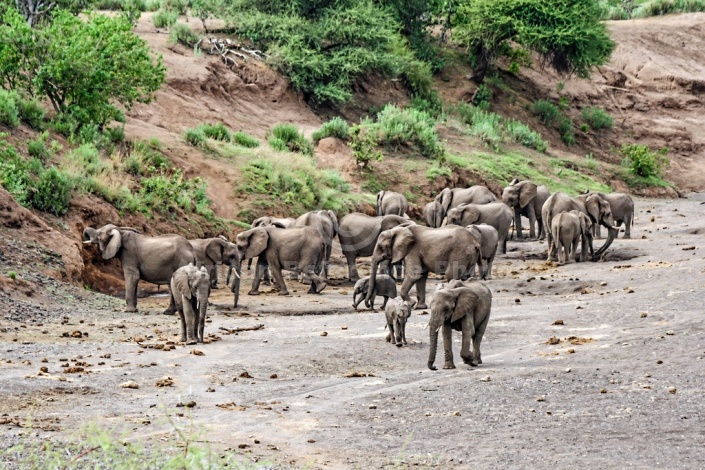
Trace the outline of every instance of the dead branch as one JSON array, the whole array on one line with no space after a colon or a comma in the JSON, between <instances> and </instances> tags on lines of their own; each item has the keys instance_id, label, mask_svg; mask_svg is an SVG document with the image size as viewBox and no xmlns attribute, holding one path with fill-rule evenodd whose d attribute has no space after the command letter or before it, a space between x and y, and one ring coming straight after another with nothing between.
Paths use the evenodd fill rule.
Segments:
<instances>
[{"instance_id":1,"label":"dead branch","mask_svg":"<svg viewBox=\"0 0 705 470\"><path fill-rule=\"evenodd\" d=\"M254 326L248 327L244 327L230 328L220 327L219 329L227 332L231 334L237 334L238 332L247 331L254 331L264 329L264 324L259 324Z\"/></svg>"}]
</instances>

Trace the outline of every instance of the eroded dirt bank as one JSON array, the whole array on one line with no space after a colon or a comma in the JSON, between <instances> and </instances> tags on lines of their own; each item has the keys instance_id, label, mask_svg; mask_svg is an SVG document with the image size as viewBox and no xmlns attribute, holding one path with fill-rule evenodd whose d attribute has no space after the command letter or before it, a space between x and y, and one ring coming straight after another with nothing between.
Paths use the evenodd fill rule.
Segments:
<instances>
[{"instance_id":1,"label":"eroded dirt bank","mask_svg":"<svg viewBox=\"0 0 705 470\"><path fill-rule=\"evenodd\" d=\"M352 285L341 280L346 272L339 256L333 269L334 284L317 297L305 294L307 287L288 280L292 297L242 295L242 308L230 309L232 298L223 288L214 292L207 331L221 339L204 345L158 349L176 338L178 320L158 314L166 305L167 297L139 299L140 314L122 313L124 301L52 283L40 300L24 299L22 305L35 305L38 313L17 315L10 303L2 313L0 364L0 434L3 446L43 439L62 441L90 422L127 431L130 437L152 447L173 445L174 433L167 414L176 426L195 426L214 451L239 453L242 461L263 460L279 463L281 468L395 468L419 465L423 468L539 468L572 466L598 468L702 468L705 464L705 327L702 320L704 204L703 196L671 201L638 200L634 240L617 240L603 262L556 266L543 261L545 246L542 242L511 243L507 256L498 255L496 279L488 282L494 294L493 312L482 347L484 364L472 370L459 359L459 333L454 333L456 370L427 370L428 315L415 311L408 326L409 347L397 348L385 343L383 312L352 311ZM229 334L224 329L261 325L262 329ZM155 383L167 375L174 379L171 387L155 387ZM129 379L139 384L138 390L119 387ZM177 408L177 403L197 402L193 409ZM83 367L83 371L68 373L71 367ZM36 375L42 366L49 372Z\"/></svg>"}]
</instances>

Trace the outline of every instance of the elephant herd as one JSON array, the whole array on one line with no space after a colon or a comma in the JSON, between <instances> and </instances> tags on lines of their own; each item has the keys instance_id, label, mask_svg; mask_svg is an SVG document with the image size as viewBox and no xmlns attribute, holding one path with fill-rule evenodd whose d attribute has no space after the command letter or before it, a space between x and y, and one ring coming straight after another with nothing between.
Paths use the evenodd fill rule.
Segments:
<instances>
[{"instance_id":1,"label":"elephant herd","mask_svg":"<svg viewBox=\"0 0 705 470\"><path fill-rule=\"evenodd\" d=\"M431 303L429 368L433 369L438 332L443 329L446 368L454 368L450 337L452 328L462 332L461 357L466 364L477 365L482 362L479 347L489 317L492 298L489 288L473 278L491 279L493 262L498 247L505 255L512 225L518 239L523 239L521 216L529 219L529 238L547 238L549 261L558 259L561 264L575 260L586 261L588 250L593 260L605 252L615 238L622 222L626 225L625 237L629 237L635 206L629 195L618 193L608 195L593 192L571 197L564 193L550 194L546 187L527 181L514 180L504 189L501 201L487 188L481 185L443 190L422 210L427 226L417 224L407 216L409 204L402 194L382 190L377 196L376 216L353 212L339 220L334 212L323 210L309 212L297 218L262 217L252 222L252 228L238 234L233 243L223 237L189 240L177 235L146 236L132 228L107 225L98 229L87 227L83 233L84 244L96 244L104 259L118 258L121 262L125 280L127 311L135 311L138 280L170 286L171 300L165 314L179 313L181 321L181 340L189 345L202 340L209 290L217 284L217 264L229 265L228 283L234 295L234 307L238 305L242 261L256 259L256 269L249 295L258 295L261 282L276 282L280 295L289 295L282 271L293 271L310 280L309 293L319 293L326 288L334 238L338 238L347 263L349 281L355 281L354 308L363 300L368 308L373 308L375 295L383 296L389 332L387 340L399 346L406 343L405 324L412 309L426 309L426 283L429 272L442 276L447 280L435 292ZM371 274L361 280L355 263L359 257L371 257ZM593 250L593 238L601 224L609 230L607 240L601 248ZM408 294L415 285L417 299L413 303ZM395 285L400 279L401 283L399 297Z\"/></svg>"}]
</instances>

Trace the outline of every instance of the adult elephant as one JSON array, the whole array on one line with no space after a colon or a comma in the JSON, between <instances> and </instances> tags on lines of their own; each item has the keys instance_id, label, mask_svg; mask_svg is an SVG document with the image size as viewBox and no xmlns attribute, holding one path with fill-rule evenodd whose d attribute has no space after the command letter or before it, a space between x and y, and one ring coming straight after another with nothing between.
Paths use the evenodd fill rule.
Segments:
<instances>
[{"instance_id":1,"label":"adult elephant","mask_svg":"<svg viewBox=\"0 0 705 470\"><path fill-rule=\"evenodd\" d=\"M540 240L546 237L543 231L542 216L541 211L545 202L550 196L549 190L544 185L538 186L529 180L519 181L515 179L503 190L502 201L514 211L514 219L518 239L523 239L523 234L521 224L521 217L524 216L529 219L529 238L536 238L535 225L538 225L538 235Z\"/></svg>"},{"instance_id":2,"label":"adult elephant","mask_svg":"<svg viewBox=\"0 0 705 470\"><path fill-rule=\"evenodd\" d=\"M556 261L556 247L551 233L551 228L553 217L562 212L568 212L575 210L587 215L590 219L593 225L598 224L607 227L609 231L607 239L601 248L595 251L592 246L589 247L593 255L593 261L607 250L615 238L618 229L615 227L610 205L608 202L596 193L586 194L573 198L562 192L558 192L550 196L544 205L542 211L542 220L548 243L548 261Z\"/></svg>"},{"instance_id":3,"label":"adult elephant","mask_svg":"<svg viewBox=\"0 0 705 470\"><path fill-rule=\"evenodd\" d=\"M634 203L631 197L625 193L617 192L609 194L595 192L586 194L596 194L607 201L610 205L616 228L621 226L623 222L625 226L625 234L623 238L631 238L631 227L633 227L634 211ZM601 238L600 225L594 225L594 235ZM614 237L618 239L618 232Z\"/></svg>"},{"instance_id":4,"label":"adult elephant","mask_svg":"<svg viewBox=\"0 0 705 470\"><path fill-rule=\"evenodd\" d=\"M263 269L270 268L273 276L280 289L279 295L289 295L282 274L282 270L306 273L312 280L309 293L317 293L322 291L327 285L324 279L318 276L325 258L326 248L325 240L317 228L307 226L284 229L274 226L266 226L248 230L237 235L235 242L237 248L238 260L258 257L257 269L249 295L259 295L260 274ZM233 292L235 292L235 306L237 306L240 279L235 279L233 283ZM240 261L237 261L236 270L240 270Z\"/></svg>"},{"instance_id":5,"label":"adult elephant","mask_svg":"<svg viewBox=\"0 0 705 470\"><path fill-rule=\"evenodd\" d=\"M230 285L229 280L233 269L235 273L235 279L239 280L241 273L240 269L241 261L236 245L221 236L210 239L206 245L204 251L204 264L207 268L211 266L214 267L220 264L228 265L228 279L225 284ZM236 290L233 283L231 290L235 296L234 301L235 308L238 302L239 290Z\"/></svg>"},{"instance_id":6,"label":"adult elephant","mask_svg":"<svg viewBox=\"0 0 705 470\"><path fill-rule=\"evenodd\" d=\"M497 200L496 196L486 187L481 185L474 185L468 188L445 188L436 196L435 201L441 205L442 209L442 219L446 216L449 210L463 204L488 204Z\"/></svg>"},{"instance_id":7,"label":"adult elephant","mask_svg":"<svg viewBox=\"0 0 705 470\"><path fill-rule=\"evenodd\" d=\"M389 215L372 217L362 213L352 213L347 215L341 220L338 235L342 251L347 261L349 277L350 281L356 281L360 278L356 266L356 258L361 257L372 256L379 234L384 231L395 227L402 224L413 224L413 222L398 215Z\"/></svg>"},{"instance_id":8,"label":"adult elephant","mask_svg":"<svg viewBox=\"0 0 705 470\"><path fill-rule=\"evenodd\" d=\"M271 225L283 228L292 228L297 220L293 218L279 218L268 216L264 216L254 220L251 225L251 228L262 227ZM268 270L263 273L265 282L268 286L271 281ZM229 284L230 276L231 278L232 268L229 268L226 282ZM252 258L249 258L247 267L248 271L251 270Z\"/></svg>"},{"instance_id":9,"label":"adult elephant","mask_svg":"<svg viewBox=\"0 0 705 470\"><path fill-rule=\"evenodd\" d=\"M315 228L325 240L326 246L323 268L323 278L327 280L332 248L333 240L337 234L339 229L338 219L334 212L329 210L320 210L318 211L305 213L296 219L294 227L300 227L309 226Z\"/></svg>"},{"instance_id":10,"label":"adult elephant","mask_svg":"<svg viewBox=\"0 0 705 470\"><path fill-rule=\"evenodd\" d=\"M415 285L417 298L416 309L425 309L425 289L428 272L443 274L447 280L460 279L468 273L470 268L476 264L480 253L480 247L475 237L463 227L451 226L439 228L432 228L416 225L402 225L380 233L373 253L372 268L366 302L371 299L375 291L375 282L378 265L383 262L399 263L403 260L405 264L405 275L400 294L405 301L409 301L408 291Z\"/></svg>"},{"instance_id":11,"label":"adult elephant","mask_svg":"<svg viewBox=\"0 0 705 470\"><path fill-rule=\"evenodd\" d=\"M234 244L230 243L222 238L193 239L189 241L193 247L196 258L196 267L205 266L209 275L210 283L210 287L213 289L217 288L218 275L217 268L217 264L227 264L230 268L234 267L234 261L237 255ZM211 257L207 253L210 245Z\"/></svg>"},{"instance_id":12,"label":"adult elephant","mask_svg":"<svg viewBox=\"0 0 705 470\"><path fill-rule=\"evenodd\" d=\"M377 195L376 216L393 215L404 216L408 210L408 202L405 196L399 193L391 191L380 191Z\"/></svg>"},{"instance_id":13,"label":"adult elephant","mask_svg":"<svg viewBox=\"0 0 705 470\"><path fill-rule=\"evenodd\" d=\"M513 211L505 204L500 202L485 204L463 204L449 211L447 216L448 224L465 226L485 223L495 228L498 232L499 244L503 254L506 254L506 244L513 216Z\"/></svg>"},{"instance_id":14,"label":"adult elephant","mask_svg":"<svg viewBox=\"0 0 705 470\"><path fill-rule=\"evenodd\" d=\"M442 205L438 201L434 200L426 204L424 208L423 213L424 219L429 227L436 228L441 227L443 223L444 213Z\"/></svg>"},{"instance_id":15,"label":"adult elephant","mask_svg":"<svg viewBox=\"0 0 705 470\"><path fill-rule=\"evenodd\" d=\"M436 370L435 361L439 329L443 328L443 337L445 357L443 369L454 369L452 346L452 330L461 331L462 335L461 357L466 364L476 366L482 363L480 348L481 341L490 317L492 297L490 289L480 282L463 283L461 287L440 289L434 294L431 304L431 316L429 320L430 340L430 346L428 364L429 369ZM472 342L472 352L469 351Z\"/></svg>"},{"instance_id":16,"label":"adult elephant","mask_svg":"<svg viewBox=\"0 0 705 470\"><path fill-rule=\"evenodd\" d=\"M108 224L98 229L86 227L83 232L83 244L97 244L104 260L116 257L120 260L123 270L126 291L125 296L127 306L126 312L137 312L137 289L138 281L142 280L159 285L170 285L172 275L179 268L195 262L195 251L187 239L178 235L165 235L154 237L145 236L135 229L128 227L118 227L112 224ZM171 296L170 305L163 313L169 315L174 315L176 310L173 297Z\"/></svg>"}]
</instances>

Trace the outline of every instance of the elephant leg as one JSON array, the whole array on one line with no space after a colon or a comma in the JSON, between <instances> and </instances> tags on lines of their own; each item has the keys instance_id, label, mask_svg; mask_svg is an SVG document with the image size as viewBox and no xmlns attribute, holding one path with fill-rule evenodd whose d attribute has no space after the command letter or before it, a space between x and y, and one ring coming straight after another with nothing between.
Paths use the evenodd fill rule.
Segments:
<instances>
[{"instance_id":1,"label":"elephant leg","mask_svg":"<svg viewBox=\"0 0 705 470\"><path fill-rule=\"evenodd\" d=\"M428 274L424 272L415 284L416 286L417 304L415 309L424 309L428 308L425 302L426 284Z\"/></svg>"},{"instance_id":2,"label":"elephant leg","mask_svg":"<svg viewBox=\"0 0 705 470\"><path fill-rule=\"evenodd\" d=\"M286 286L283 276L281 268L278 266L270 266L271 273L280 290L278 294L284 296L290 294Z\"/></svg>"},{"instance_id":3,"label":"elephant leg","mask_svg":"<svg viewBox=\"0 0 705 470\"><path fill-rule=\"evenodd\" d=\"M186 344L197 344L196 328L196 324L197 316L194 305L191 300L184 302L183 308L186 326Z\"/></svg>"},{"instance_id":4,"label":"elephant leg","mask_svg":"<svg viewBox=\"0 0 705 470\"><path fill-rule=\"evenodd\" d=\"M125 269L124 268L125 289L126 308L125 312L136 312L137 310L136 304L137 300L137 289L139 278L139 272L131 270ZM175 311L170 313L171 315L175 314Z\"/></svg>"},{"instance_id":5,"label":"elephant leg","mask_svg":"<svg viewBox=\"0 0 705 470\"><path fill-rule=\"evenodd\" d=\"M538 239L543 241L546 237L546 235L542 219L538 218L537 217L538 233Z\"/></svg>"},{"instance_id":6,"label":"elephant leg","mask_svg":"<svg viewBox=\"0 0 705 470\"><path fill-rule=\"evenodd\" d=\"M324 260L324 265L322 271L322 278L327 281L328 280L329 272L330 261L332 254L332 241L331 239L331 243L328 244L326 248L326 252Z\"/></svg>"},{"instance_id":7,"label":"elephant leg","mask_svg":"<svg viewBox=\"0 0 705 470\"><path fill-rule=\"evenodd\" d=\"M633 215L627 214L624 221L625 225L625 234L622 238L631 238L631 235L630 230L633 223L632 220Z\"/></svg>"},{"instance_id":8,"label":"elephant leg","mask_svg":"<svg viewBox=\"0 0 705 470\"><path fill-rule=\"evenodd\" d=\"M481 256L478 259L477 265L479 273L479 278L483 280L485 280L487 275L487 260Z\"/></svg>"},{"instance_id":9,"label":"elephant leg","mask_svg":"<svg viewBox=\"0 0 705 470\"><path fill-rule=\"evenodd\" d=\"M401 327L401 331L402 343L403 345L407 345L408 344L406 339L405 332L405 328L406 324L404 323Z\"/></svg>"},{"instance_id":10,"label":"elephant leg","mask_svg":"<svg viewBox=\"0 0 705 470\"><path fill-rule=\"evenodd\" d=\"M218 266L214 264L214 265L209 266L208 271L209 276L210 278L210 287L213 289L218 289Z\"/></svg>"},{"instance_id":11,"label":"elephant leg","mask_svg":"<svg viewBox=\"0 0 705 470\"><path fill-rule=\"evenodd\" d=\"M495 253L493 253L490 258L487 259L486 269L485 274L485 279L490 280L492 279L492 274L493 262L495 257Z\"/></svg>"},{"instance_id":12,"label":"elephant leg","mask_svg":"<svg viewBox=\"0 0 705 470\"><path fill-rule=\"evenodd\" d=\"M473 355L470 351L471 342L475 334L475 330L472 316L467 316L464 320L462 326L462 342L460 355L464 363L473 366L477 366L477 362L475 360Z\"/></svg>"},{"instance_id":13,"label":"elephant leg","mask_svg":"<svg viewBox=\"0 0 705 470\"><path fill-rule=\"evenodd\" d=\"M386 306L389 298L388 296L383 296L384 300L382 305L381 308L381 309L385 309Z\"/></svg>"},{"instance_id":14,"label":"elephant leg","mask_svg":"<svg viewBox=\"0 0 705 470\"><path fill-rule=\"evenodd\" d=\"M230 281L234 267L229 265L228 267L226 279L226 285L228 286L232 285L230 283Z\"/></svg>"},{"instance_id":15,"label":"elephant leg","mask_svg":"<svg viewBox=\"0 0 705 470\"><path fill-rule=\"evenodd\" d=\"M621 219L620 221L616 221L615 224L616 227L621 227L622 223ZM617 234L615 235L615 239L618 238L619 232L619 230L617 230ZM626 228L625 230L625 234L623 237L623 238L627 238L626 235ZM628 225L627 226L628 228Z\"/></svg>"},{"instance_id":16,"label":"elephant leg","mask_svg":"<svg viewBox=\"0 0 705 470\"><path fill-rule=\"evenodd\" d=\"M402 263L399 263L395 265L394 266L396 274L396 277L394 277L395 282L403 282L402 271Z\"/></svg>"},{"instance_id":17,"label":"elephant leg","mask_svg":"<svg viewBox=\"0 0 705 470\"><path fill-rule=\"evenodd\" d=\"M303 268L302 272L309 276L311 280L311 287L309 291L311 293L319 293L324 290L327 285L325 277L322 277L315 273L313 265L309 264ZM323 269L321 273L325 275L325 269Z\"/></svg>"},{"instance_id":18,"label":"elephant leg","mask_svg":"<svg viewBox=\"0 0 705 470\"><path fill-rule=\"evenodd\" d=\"M523 236L521 222L521 212L519 207L515 207L514 220L515 226L515 230L517 235L517 239L519 240L523 240Z\"/></svg>"},{"instance_id":19,"label":"elephant leg","mask_svg":"<svg viewBox=\"0 0 705 470\"><path fill-rule=\"evenodd\" d=\"M452 331L449 321L443 324L442 330L444 347L445 360L444 364L443 369L455 369L453 358L452 345Z\"/></svg>"},{"instance_id":20,"label":"elephant leg","mask_svg":"<svg viewBox=\"0 0 705 470\"><path fill-rule=\"evenodd\" d=\"M387 325L388 333L386 337L386 341L388 342L392 342L392 340L394 332L394 326L392 321L387 320Z\"/></svg>"},{"instance_id":21,"label":"elephant leg","mask_svg":"<svg viewBox=\"0 0 705 470\"><path fill-rule=\"evenodd\" d=\"M183 308L183 306L177 310L180 318L181 334L180 342L186 342L186 322L184 313Z\"/></svg>"},{"instance_id":22,"label":"elephant leg","mask_svg":"<svg viewBox=\"0 0 705 470\"><path fill-rule=\"evenodd\" d=\"M204 300L199 301L198 310L198 327L197 338L198 342L203 343L204 341L204 333L206 317L208 300L204 298Z\"/></svg>"},{"instance_id":23,"label":"elephant leg","mask_svg":"<svg viewBox=\"0 0 705 470\"><path fill-rule=\"evenodd\" d=\"M263 273L263 271L267 268L267 264L262 259L258 259L252 284L251 289L248 293L248 295L259 295L259 287Z\"/></svg>"},{"instance_id":24,"label":"elephant leg","mask_svg":"<svg viewBox=\"0 0 705 470\"><path fill-rule=\"evenodd\" d=\"M473 355L474 359L477 364L482 364L480 345L486 329L490 316L488 312L479 324L474 326L474 334L472 338L473 346Z\"/></svg>"},{"instance_id":25,"label":"elephant leg","mask_svg":"<svg viewBox=\"0 0 705 470\"><path fill-rule=\"evenodd\" d=\"M348 266L348 270L349 280L355 282L360 278L356 265L356 257L355 253L349 252L344 252Z\"/></svg>"},{"instance_id":26,"label":"elephant leg","mask_svg":"<svg viewBox=\"0 0 705 470\"><path fill-rule=\"evenodd\" d=\"M557 254L557 258L558 262L561 266L565 264L565 249L560 242L556 242L555 245L554 244Z\"/></svg>"},{"instance_id":27,"label":"elephant leg","mask_svg":"<svg viewBox=\"0 0 705 470\"><path fill-rule=\"evenodd\" d=\"M547 260L550 261L556 261L557 257L557 247L556 242L550 234L547 234L548 249Z\"/></svg>"},{"instance_id":28,"label":"elephant leg","mask_svg":"<svg viewBox=\"0 0 705 470\"><path fill-rule=\"evenodd\" d=\"M402 347L401 325L400 324L398 319L393 322L394 324L394 342L397 347Z\"/></svg>"}]
</instances>

